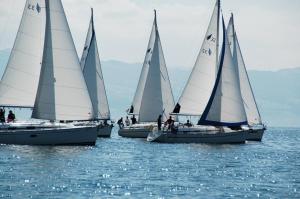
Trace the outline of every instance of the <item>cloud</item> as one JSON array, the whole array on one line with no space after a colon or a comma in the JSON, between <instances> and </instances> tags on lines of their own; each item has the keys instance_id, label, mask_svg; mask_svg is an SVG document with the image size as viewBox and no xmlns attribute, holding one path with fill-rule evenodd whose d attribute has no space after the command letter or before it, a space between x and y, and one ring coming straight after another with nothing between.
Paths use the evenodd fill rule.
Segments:
<instances>
[{"instance_id":1,"label":"cloud","mask_svg":"<svg viewBox=\"0 0 300 199\"><path fill-rule=\"evenodd\" d=\"M63 0L64 6L79 56L81 55L90 16L90 8L94 7L95 17L95 23L100 54L102 60L114 59L129 62L142 62L145 54L153 19L153 9L158 9L158 24L163 47L168 67L181 67L191 68L196 60L215 2L211 0L200 1L196 0L154 0L150 1L142 0L87 0L83 1L73 0ZM227 20L231 11L235 12L235 19L238 35L247 65L251 69L276 69L300 66L300 40L298 36L300 32L299 22L300 14L297 10L300 6L299 0L291 0L287 3L279 0L270 1L266 0L240 1L236 0L222 0L222 9ZM11 48L18 27L25 1L13 0L0 0L0 7L0 31L0 49Z\"/></svg>"}]
</instances>

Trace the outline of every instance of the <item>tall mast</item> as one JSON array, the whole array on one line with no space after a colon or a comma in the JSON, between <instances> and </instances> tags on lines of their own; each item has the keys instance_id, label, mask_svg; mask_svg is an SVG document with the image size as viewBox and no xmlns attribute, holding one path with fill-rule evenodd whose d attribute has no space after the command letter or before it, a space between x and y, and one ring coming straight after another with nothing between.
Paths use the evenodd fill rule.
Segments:
<instances>
[{"instance_id":1,"label":"tall mast","mask_svg":"<svg viewBox=\"0 0 300 199\"><path fill-rule=\"evenodd\" d=\"M218 57L219 59L219 36L220 24L219 26L220 22L220 13L221 9L220 0L217 0L218 11L217 24L218 24L217 27L217 36L216 40L217 44L216 53L216 75L217 77L218 70L218 66L219 62Z\"/></svg>"}]
</instances>

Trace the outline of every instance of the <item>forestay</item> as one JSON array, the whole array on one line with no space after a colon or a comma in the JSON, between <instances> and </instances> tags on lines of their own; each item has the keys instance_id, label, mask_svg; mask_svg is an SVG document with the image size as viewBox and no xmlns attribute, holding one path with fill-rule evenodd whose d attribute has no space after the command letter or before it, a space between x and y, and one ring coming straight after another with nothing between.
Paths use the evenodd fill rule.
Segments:
<instances>
[{"instance_id":1,"label":"forestay","mask_svg":"<svg viewBox=\"0 0 300 199\"><path fill-rule=\"evenodd\" d=\"M94 116L95 119L101 119L106 120L110 119L110 114L108 102L105 88L104 81L102 73L100 60L99 56L97 43L94 26L93 15L93 9L89 27L85 44L81 60L81 66L88 89L91 100L92 101Z\"/></svg>"},{"instance_id":2,"label":"forestay","mask_svg":"<svg viewBox=\"0 0 300 199\"><path fill-rule=\"evenodd\" d=\"M198 124L205 125L224 126L228 126L233 127L242 125L247 124L247 119L243 103L239 84L238 71L237 65L234 63L224 23L224 18L223 20L223 43L218 72L214 88L211 96L203 114L200 119Z\"/></svg>"},{"instance_id":3,"label":"forestay","mask_svg":"<svg viewBox=\"0 0 300 199\"><path fill-rule=\"evenodd\" d=\"M73 40L70 31L62 4L60 0L46 0L46 29L43 58L37 96L35 102L34 109L32 115L33 118L53 120L89 120L93 118L93 111L91 102L83 75L81 69Z\"/></svg>"},{"instance_id":4,"label":"forestay","mask_svg":"<svg viewBox=\"0 0 300 199\"><path fill-rule=\"evenodd\" d=\"M182 114L191 115L202 115L211 94L215 81L217 70L219 30L220 1L217 0L207 31L198 56L195 64L189 78L187 83L179 100L173 112Z\"/></svg>"},{"instance_id":5,"label":"forestay","mask_svg":"<svg viewBox=\"0 0 300 199\"><path fill-rule=\"evenodd\" d=\"M27 107L33 107L38 85L43 48L44 26L44 19L45 13L43 8L44 6L44 1L40 0L27 0L25 6L17 35L4 73L0 85L0 106Z\"/></svg>"},{"instance_id":6,"label":"forestay","mask_svg":"<svg viewBox=\"0 0 300 199\"><path fill-rule=\"evenodd\" d=\"M229 22L227 29L227 32L232 53L233 53L233 58L234 62L237 66L239 71L239 77L241 92L245 109L247 117L248 123L251 125L258 125L262 124L262 123L260 115L255 99L251 86L247 72L244 60L241 51L240 47L234 26L234 22L233 15L232 15Z\"/></svg>"},{"instance_id":7,"label":"forestay","mask_svg":"<svg viewBox=\"0 0 300 199\"><path fill-rule=\"evenodd\" d=\"M133 110L130 111L133 113L137 113L139 116L139 122L155 122L157 119L159 114L162 114L165 120L167 118L175 105L170 82L166 66L162 48L159 33L157 27L156 12L155 17L147 50L138 86L134 99L133 104Z\"/></svg>"}]
</instances>

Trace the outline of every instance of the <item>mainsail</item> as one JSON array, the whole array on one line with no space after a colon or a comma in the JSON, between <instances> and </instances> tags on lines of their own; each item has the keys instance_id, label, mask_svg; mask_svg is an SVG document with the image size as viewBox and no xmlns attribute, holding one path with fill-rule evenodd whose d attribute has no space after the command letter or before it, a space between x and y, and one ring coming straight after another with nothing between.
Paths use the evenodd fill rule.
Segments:
<instances>
[{"instance_id":1,"label":"mainsail","mask_svg":"<svg viewBox=\"0 0 300 199\"><path fill-rule=\"evenodd\" d=\"M64 11L61 0L46 0L46 29L44 47L43 58L40 76L38 90L32 115L33 118L53 120L89 120L93 118L93 112L92 105L80 65L75 47Z\"/></svg>"},{"instance_id":2,"label":"mainsail","mask_svg":"<svg viewBox=\"0 0 300 199\"><path fill-rule=\"evenodd\" d=\"M206 34L205 38L195 64L189 78L187 83L179 100L173 112L173 113L177 113L191 115L202 115L203 112L206 106L212 91L217 73L219 33L220 4L220 0L217 0Z\"/></svg>"},{"instance_id":3,"label":"mainsail","mask_svg":"<svg viewBox=\"0 0 300 199\"><path fill-rule=\"evenodd\" d=\"M93 9L89 27L85 44L80 64L83 71L84 76L92 103L93 107L94 117L96 119L101 119L106 120L110 119L110 114L108 102L105 88L104 81L102 73L100 60L99 56L97 43L94 26L93 15Z\"/></svg>"},{"instance_id":4,"label":"mainsail","mask_svg":"<svg viewBox=\"0 0 300 199\"><path fill-rule=\"evenodd\" d=\"M137 89L130 112L139 115L139 122L152 122L157 121L158 115L162 114L165 120L167 118L175 105L171 86L166 66L164 57L157 25L156 12L150 38L142 70Z\"/></svg>"},{"instance_id":5,"label":"mainsail","mask_svg":"<svg viewBox=\"0 0 300 199\"><path fill-rule=\"evenodd\" d=\"M44 21L43 20L45 15L43 7L44 7L44 1L40 0L27 0L25 6L17 35L4 73L0 85L0 106L25 107L33 107L35 98L37 92L42 56L44 30L43 25Z\"/></svg>"},{"instance_id":6,"label":"mainsail","mask_svg":"<svg viewBox=\"0 0 300 199\"><path fill-rule=\"evenodd\" d=\"M247 118L249 125L258 125L262 124L261 116L260 115L255 99L249 79L246 68L245 64L240 47L236 33L234 25L234 19L232 14L227 28L227 36L228 34L229 41L233 55L233 59L238 68L239 72L239 77L241 92L247 117Z\"/></svg>"},{"instance_id":7,"label":"mainsail","mask_svg":"<svg viewBox=\"0 0 300 199\"><path fill-rule=\"evenodd\" d=\"M234 127L242 125L247 124L247 118L244 107L239 84L238 71L237 65L235 64L233 60L229 42L225 28L224 19L223 20L223 39L222 50L220 59L218 72L215 84L211 96L202 116L197 124L203 125L226 126Z\"/></svg>"}]
</instances>

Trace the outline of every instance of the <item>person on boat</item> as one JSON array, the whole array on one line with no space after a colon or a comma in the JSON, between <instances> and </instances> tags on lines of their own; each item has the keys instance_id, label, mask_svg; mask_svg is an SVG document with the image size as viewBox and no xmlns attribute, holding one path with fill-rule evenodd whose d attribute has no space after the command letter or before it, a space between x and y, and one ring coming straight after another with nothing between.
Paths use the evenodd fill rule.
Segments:
<instances>
[{"instance_id":1,"label":"person on boat","mask_svg":"<svg viewBox=\"0 0 300 199\"><path fill-rule=\"evenodd\" d=\"M2 109L1 107L0 112L0 121L1 123L5 123L5 109Z\"/></svg>"},{"instance_id":2,"label":"person on boat","mask_svg":"<svg viewBox=\"0 0 300 199\"><path fill-rule=\"evenodd\" d=\"M130 126L130 121L127 115L126 118L125 122L126 126Z\"/></svg>"},{"instance_id":3,"label":"person on boat","mask_svg":"<svg viewBox=\"0 0 300 199\"><path fill-rule=\"evenodd\" d=\"M16 121L15 120L15 114L10 110L8 115L7 120L8 123Z\"/></svg>"},{"instance_id":4,"label":"person on boat","mask_svg":"<svg viewBox=\"0 0 300 199\"><path fill-rule=\"evenodd\" d=\"M129 113L133 113L134 109L133 105L132 104L129 111Z\"/></svg>"},{"instance_id":5,"label":"person on boat","mask_svg":"<svg viewBox=\"0 0 300 199\"><path fill-rule=\"evenodd\" d=\"M117 122L117 124L118 124L120 129L122 129L124 127L123 118L122 116Z\"/></svg>"},{"instance_id":6,"label":"person on boat","mask_svg":"<svg viewBox=\"0 0 300 199\"><path fill-rule=\"evenodd\" d=\"M187 120L187 121L184 125L184 126L191 127L192 125L190 121L191 120Z\"/></svg>"},{"instance_id":7,"label":"person on boat","mask_svg":"<svg viewBox=\"0 0 300 199\"><path fill-rule=\"evenodd\" d=\"M133 125L137 123L137 121L135 117L135 115L133 115L132 119L131 117L132 125Z\"/></svg>"},{"instance_id":8,"label":"person on boat","mask_svg":"<svg viewBox=\"0 0 300 199\"><path fill-rule=\"evenodd\" d=\"M158 119L157 120L158 130L160 131L161 130L162 122L162 115L159 115Z\"/></svg>"},{"instance_id":9,"label":"person on boat","mask_svg":"<svg viewBox=\"0 0 300 199\"><path fill-rule=\"evenodd\" d=\"M168 126L168 130L170 130L174 128L174 122L175 122L172 118L172 116L170 116L168 120L167 119L166 123Z\"/></svg>"},{"instance_id":10,"label":"person on boat","mask_svg":"<svg viewBox=\"0 0 300 199\"><path fill-rule=\"evenodd\" d=\"M104 126L108 126L108 124L107 120L104 120L103 124Z\"/></svg>"}]
</instances>

